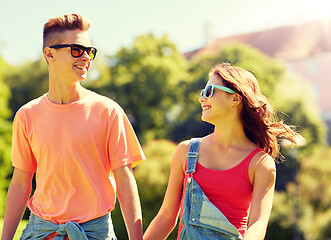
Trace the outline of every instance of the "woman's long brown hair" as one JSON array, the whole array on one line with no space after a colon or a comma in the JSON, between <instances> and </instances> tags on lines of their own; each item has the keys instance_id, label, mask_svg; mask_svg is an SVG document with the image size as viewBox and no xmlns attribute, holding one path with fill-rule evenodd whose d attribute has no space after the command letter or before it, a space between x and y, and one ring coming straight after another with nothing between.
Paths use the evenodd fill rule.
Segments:
<instances>
[{"instance_id":1,"label":"woman's long brown hair","mask_svg":"<svg viewBox=\"0 0 331 240\"><path fill-rule=\"evenodd\" d=\"M242 68L233 66L227 63L221 63L212 67L208 76L218 75L223 81L225 86L230 88L240 95L242 96L243 107L241 113L241 118L246 136L259 147L263 149L277 161L281 159L280 149L278 139L285 139L295 144L296 144L295 137L297 134L295 131L293 126L286 125L283 121L277 121L273 110L266 97L260 91L257 80L252 73Z\"/></svg>"}]
</instances>

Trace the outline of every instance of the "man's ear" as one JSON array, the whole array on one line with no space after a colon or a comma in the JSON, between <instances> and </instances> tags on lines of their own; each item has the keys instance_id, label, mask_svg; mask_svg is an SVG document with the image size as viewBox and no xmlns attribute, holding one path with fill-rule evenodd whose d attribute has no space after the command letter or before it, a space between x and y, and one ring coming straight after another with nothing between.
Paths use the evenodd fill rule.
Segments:
<instances>
[{"instance_id":1,"label":"man's ear","mask_svg":"<svg viewBox=\"0 0 331 240\"><path fill-rule=\"evenodd\" d=\"M47 62L52 61L54 59L53 54L53 52L51 48L47 47L45 47L43 52L44 54L44 56Z\"/></svg>"},{"instance_id":2,"label":"man's ear","mask_svg":"<svg viewBox=\"0 0 331 240\"><path fill-rule=\"evenodd\" d=\"M234 106L238 106L242 101L242 96L237 93L232 94L233 98L232 96L233 99L232 104Z\"/></svg>"}]
</instances>

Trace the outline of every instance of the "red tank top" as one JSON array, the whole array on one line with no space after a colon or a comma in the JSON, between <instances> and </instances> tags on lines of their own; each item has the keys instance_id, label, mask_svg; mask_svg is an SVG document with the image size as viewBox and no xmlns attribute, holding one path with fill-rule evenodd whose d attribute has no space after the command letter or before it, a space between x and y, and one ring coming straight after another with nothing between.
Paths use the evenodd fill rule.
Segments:
<instances>
[{"instance_id":1,"label":"red tank top","mask_svg":"<svg viewBox=\"0 0 331 240\"><path fill-rule=\"evenodd\" d=\"M244 236L247 226L249 210L252 197L253 187L249 178L248 168L251 160L256 153L264 149L258 148L253 151L243 160L238 165L226 170L213 170L203 167L198 161L196 165L196 170L193 177L208 198L227 218L237 229ZM185 175L182 202L185 194L187 177ZM179 232L181 231L182 227L181 223L179 223ZM182 216L182 207L180 216Z\"/></svg>"}]
</instances>

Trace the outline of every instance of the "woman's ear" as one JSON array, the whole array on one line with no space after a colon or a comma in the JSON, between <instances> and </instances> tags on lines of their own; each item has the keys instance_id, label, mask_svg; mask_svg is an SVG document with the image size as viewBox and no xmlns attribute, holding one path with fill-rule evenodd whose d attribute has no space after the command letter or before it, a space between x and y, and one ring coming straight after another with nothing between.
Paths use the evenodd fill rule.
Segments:
<instances>
[{"instance_id":1,"label":"woman's ear","mask_svg":"<svg viewBox=\"0 0 331 240\"><path fill-rule=\"evenodd\" d=\"M237 93L232 94L233 98L232 96L233 99L232 104L234 106L238 106L242 101L242 96Z\"/></svg>"}]
</instances>

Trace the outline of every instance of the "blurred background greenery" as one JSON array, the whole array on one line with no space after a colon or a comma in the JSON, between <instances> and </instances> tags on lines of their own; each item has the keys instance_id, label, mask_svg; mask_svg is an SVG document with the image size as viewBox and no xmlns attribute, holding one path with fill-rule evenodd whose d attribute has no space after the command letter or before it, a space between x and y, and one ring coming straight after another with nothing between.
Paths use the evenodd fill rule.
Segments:
<instances>
[{"instance_id":1,"label":"blurred background greenery","mask_svg":"<svg viewBox=\"0 0 331 240\"><path fill-rule=\"evenodd\" d=\"M286 158L285 162L277 165L277 179L275 199L266 239L305 239L310 240L331 239L331 190L330 186L331 162L331 149L326 140L327 127L321 118L314 101L311 86L301 81L300 77L290 73L282 63L247 45L236 43L225 44L221 50L206 54L198 54L188 60L166 36L158 37L147 33L136 38L131 46L120 48L116 54L96 59L90 77L83 83L87 88L114 99L124 108L142 144L148 160L137 167L134 171L139 190L143 212L144 228L146 228L161 206L169 175L171 158L178 143L185 139L207 135L213 131L213 127L200 121L201 110L198 101L200 91L205 85L210 67L219 62L227 62L250 70L258 79L262 92L270 99L273 106L279 110L278 116L291 125L295 125L305 139L305 144L293 149L286 144L281 144L281 152ZM0 57L0 219L3 218L6 194L13 170L10 159L11 145L11 131L12 121L16 111L25 103L47 92L48 79L47 65L41 55L39 60L26 62L22 64L13 66ZM118 205L112 214L116 233L119 239L127 239L126 231ZM176 227L168 239L176 239ZM25 220L28 216L28 211L24 215Z\"/></svg>"}]
</instances>

